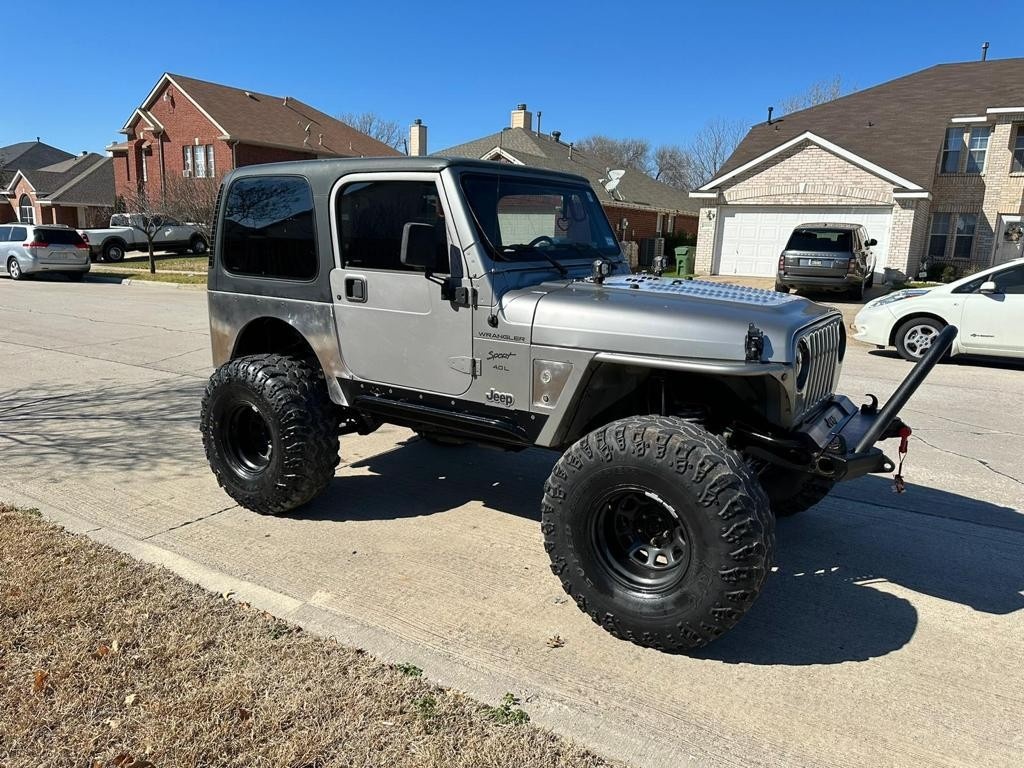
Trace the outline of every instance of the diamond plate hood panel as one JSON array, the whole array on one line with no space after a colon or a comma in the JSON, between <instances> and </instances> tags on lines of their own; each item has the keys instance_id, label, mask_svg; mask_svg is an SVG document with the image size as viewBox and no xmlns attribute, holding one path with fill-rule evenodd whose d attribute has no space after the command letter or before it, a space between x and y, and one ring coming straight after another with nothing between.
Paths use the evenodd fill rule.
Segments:
<instances>
[{"instance_id":1,"label":"diamond plate hood panel","mask_svg":"<svg viewBox=\"0 0 1024 768\"><path fill-rule=\"evenodd\" d=\"M531 290L544 292L535 308L532 340L534 344L677 358L744 361L744 341L750 322L766 333L765 359L775 362L792 362L791 339L800 328L837 311L797 296L721 283L641 275L615 275L600 285L591 282L547 283Z\"/></svg>"}]
</instances>

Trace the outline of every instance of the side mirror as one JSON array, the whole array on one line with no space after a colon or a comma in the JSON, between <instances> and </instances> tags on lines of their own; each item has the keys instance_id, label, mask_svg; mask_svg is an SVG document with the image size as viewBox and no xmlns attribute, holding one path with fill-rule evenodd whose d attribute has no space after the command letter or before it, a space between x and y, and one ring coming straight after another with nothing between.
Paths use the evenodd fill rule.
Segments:
<instances>
[{"instance_id":1,"label":"side mirror","mask_svg":"<svg viewBox=\"0 0 1024 768\"><path fill-rule=\"evenodd\" d=\"M979 288L979 292L985 294L995 294L999 292L996 282L990 280L990 281L983 282Z\"/></svg>"},{"instance_id":2,"label":"side mirror","mask_svg":"<svg viewBox=\"0 0 1024 768\"><path fill-rule=\"evenodd\" d=\"M873 238L872 238L868 240L867 241L866 245L870 247L873 246L877 245L877 240Z\"/></svg>"},{"instance_id":3,"label":"side mirror","mask_svg":"<svg viewBox=\"0 0 1024 768\"><path fill-rule=\"evenodd\" d=\"M401 245L400 258L403 265L424 269L429 275L435 263L435 242L433 225L417 222L409 222L404 225Z\"/></svg>"}]
</instances>

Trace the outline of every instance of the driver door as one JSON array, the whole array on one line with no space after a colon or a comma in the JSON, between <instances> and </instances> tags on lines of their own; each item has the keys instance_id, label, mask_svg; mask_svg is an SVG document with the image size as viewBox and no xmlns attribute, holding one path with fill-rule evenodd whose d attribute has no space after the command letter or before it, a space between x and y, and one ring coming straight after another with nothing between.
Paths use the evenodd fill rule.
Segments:
<instances>
[{"instance_id":1,"label":"driver door","mask_svg":"<svg viewBox=\"0 0 1024 768\"><path fill-rule=\"evenodd\" d=\"M977 289L965 297L960 342L965 351L980 354L1004 356L1015 356L1024 354L1024 343L1021 339L1021 330L1024 326L1024 265L1017 265L992 274L985 279L995 282L997 291L990 293L982 293Z\"/></svg>"},{"instance_id":2,"label":"driver door","mask_svg":"<svg viewBox=\"0 0 1024 768\"><path fill-rule=\"evenodd\" d=\"M331 196L336 267L330 275L337 330L344 363L359 379L414 390L455 395L466 393L472 382L472 311L443 297L442 283L469 286L448 205L437 173L407 173L403 174L357 174L344 177ZM410 221L433 226L436 256L432 274L403 264L400 257L404 225Z\"/></svg>"}]
</instances>

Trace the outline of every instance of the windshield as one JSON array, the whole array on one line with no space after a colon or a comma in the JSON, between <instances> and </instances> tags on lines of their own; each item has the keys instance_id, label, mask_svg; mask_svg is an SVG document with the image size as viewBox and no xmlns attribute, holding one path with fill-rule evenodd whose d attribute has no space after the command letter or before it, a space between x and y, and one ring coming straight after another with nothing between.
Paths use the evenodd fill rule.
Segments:
<instances>
[{"instance_id":1,"label":"windshield","mask_svg":"<svg viewBox=\"0 0 1024 768\"><path fill-rule=\"evenodd\" d=\"M833 252L848 253L852 251L851 242L851 234L850 230L800 228L793 231L785 250L809 251L814 252Z\"/></svg>"},{"instance_id":2,"label":"windshield","mask_svg":"<svg viewBox=\"0 0 1024 768\"><path fill-rule=\"evenodd\" d=\"M493 249L495 258L507 261L526 261L610 257L619 256L619 246L600 205L589 186L538 179L523 179L508 175L463 175L462 186L475 219Z\"/></svg>"}]
</instances>

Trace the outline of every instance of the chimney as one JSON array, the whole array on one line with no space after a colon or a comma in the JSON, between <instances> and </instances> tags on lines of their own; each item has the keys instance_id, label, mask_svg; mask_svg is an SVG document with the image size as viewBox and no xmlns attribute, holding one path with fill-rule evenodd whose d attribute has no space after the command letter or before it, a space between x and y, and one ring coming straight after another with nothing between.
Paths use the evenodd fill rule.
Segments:
<instances>
[{"instance_id":1,"label":"chimney","mask_svg":"<svg viewBox=\"0 0 1024 768\"><path fill-rule=\"evenodd\" d=\"M987 54L989 46L989 42L985 41L982 46L982 50L981 61L986 61L987 57Z\"/></svg>"},{"instance_id":2,"label":"chimney","mask_svg":"<svg viewBox=\"0 0 1024 768\"><path fill-rule=\"evenodd\" d=\"M528 131L532 129L532 113L528 112L526 103L520 103L511 114L511 128L522 128Z\"/></svg>"},{"instance_id":3,"label":"chimney","mask_svg":"<svg viewBox=\"0 0 1024 768\"><path fill-rule=\"evenodd\" d=\"M409 152L409 156L427 156L427 126L423 125L422 120L418 117L410 127Z\"/></svg>"}]
</instances>

